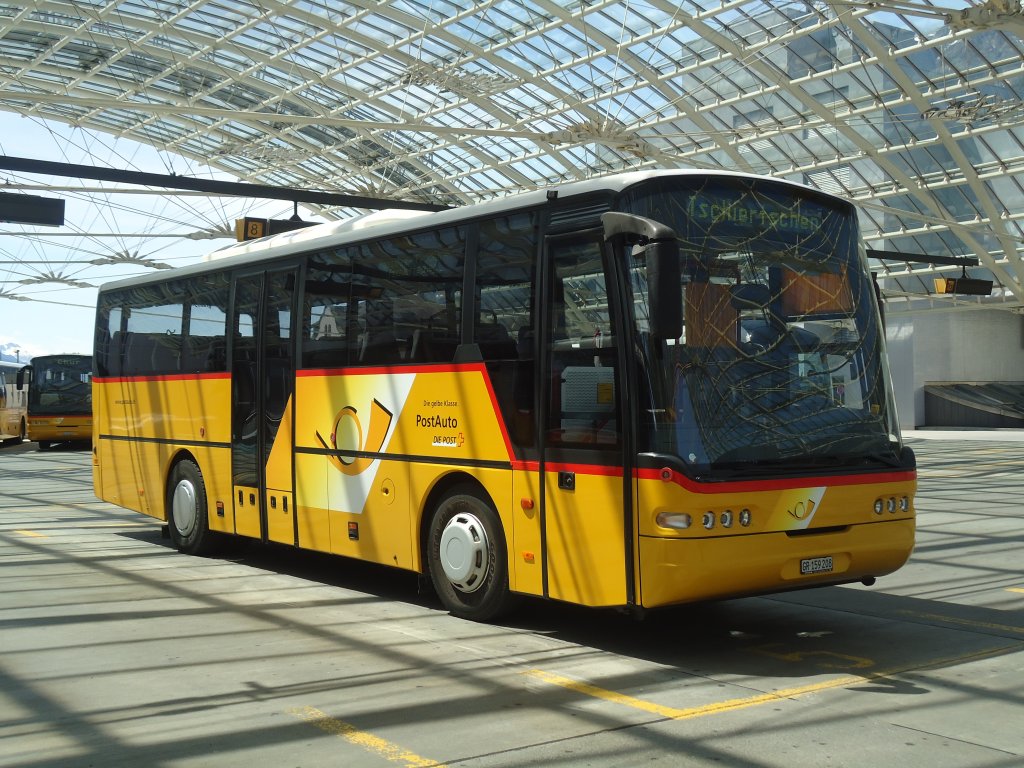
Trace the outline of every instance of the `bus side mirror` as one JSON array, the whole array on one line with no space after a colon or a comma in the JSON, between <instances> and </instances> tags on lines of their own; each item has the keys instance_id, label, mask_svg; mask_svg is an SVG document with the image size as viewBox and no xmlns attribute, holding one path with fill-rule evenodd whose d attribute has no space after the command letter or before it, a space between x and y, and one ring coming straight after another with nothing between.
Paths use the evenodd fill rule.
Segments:
<instances>
[{"instance_id":1,"label":"bus side mirror","mask_svg":"<svg viewBox=\"0 0 1024 768\"><path fill-rule=\"evenodd\" d=\"M20 391L25 389L27 385L27 379L30 374L31 366L24 366L17 371L16 378L16 389Z\"/></svg>"},{"instance_id":2,"label":"bus side mirror","mask_svg":"<svg viewBox=\"0 0 1024 768\"><path fill-rule=\"evenodd\" d=\"M650 330L655 339L677 339L682 335L683 319L681 273L681 262L677 239L674 230L662 223L634 215L618 212L608 212L601 216L606 241L621 237L625 242L634 244L634 255L642 255L647 265L647 282Z\"/></svg>"},{"instance_id":3,"label":"bus side mirror","mask_svg":"<svg viewBox=\"0 0 1024 768\"><path fill-rule=\"evenodd\" d=\"M650 310L650 327L652 336L660 340L681 338L683 328L683 303L681 281L681 262L677 241L662 241L649 244L646 248L648 298Z\"/></svg>"}]
</instances>

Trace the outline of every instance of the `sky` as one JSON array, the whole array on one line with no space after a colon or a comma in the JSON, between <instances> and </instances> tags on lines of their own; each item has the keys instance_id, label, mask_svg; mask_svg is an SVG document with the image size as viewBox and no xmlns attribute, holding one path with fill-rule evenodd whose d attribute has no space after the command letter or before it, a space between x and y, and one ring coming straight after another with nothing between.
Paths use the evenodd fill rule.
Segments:
<instances>
[{"instance_id":1,"label":"sky","mask_svg":"<svg viewBox=\"0 0 1024 768\"><path fill-rule=\"evenodd\" d=\"M235 219L248 215L286 219L293 214L292 203L197 196L118 184L17 173L0 169L0 191L65 198L65 224L61 228L0 223L0 352L6 361L17 351L21 362L28 362L33 355L91 352L97 287L104 283L153 271L149 267L121 263L97 265L88 262L124 254L150 257L154 261L178 267L199 261L204 254L230 244L234 239L187 239L178 235L228 228L233 231ZM161 151L133 142L12 113L0 111L0 155L158 173L170 173L233 181L237 179L166 151ZM131 190L136 194L73 191L68 187ZM320 220L300 206L299 213L306 220ZM65 283L69 280L83 285L79 288Z\"/></svg>"}]
</instances>

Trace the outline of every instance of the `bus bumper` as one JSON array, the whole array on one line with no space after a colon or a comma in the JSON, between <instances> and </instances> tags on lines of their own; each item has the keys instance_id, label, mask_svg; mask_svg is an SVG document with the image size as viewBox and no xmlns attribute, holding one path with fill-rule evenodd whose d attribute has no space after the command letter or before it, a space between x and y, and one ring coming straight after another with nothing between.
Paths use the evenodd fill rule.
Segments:
<instances>
[{"instance_id":1,"label":"bus bumper","mask_svg":"<svg viewBox=\"0 0 1024 768\"><path fill-rule=\"evenodd\" d=\"M838 532L789 534L771 533L696 539L640 537L640 604L647 608L710 599L728 598L748 594L766 593L846 582L881 576L895 571L908 560L914 545L915 521L911 518L851 526ZM801 561L832 557L832 571L806 575L801 573Z\"/></svg>"}]
</instances>

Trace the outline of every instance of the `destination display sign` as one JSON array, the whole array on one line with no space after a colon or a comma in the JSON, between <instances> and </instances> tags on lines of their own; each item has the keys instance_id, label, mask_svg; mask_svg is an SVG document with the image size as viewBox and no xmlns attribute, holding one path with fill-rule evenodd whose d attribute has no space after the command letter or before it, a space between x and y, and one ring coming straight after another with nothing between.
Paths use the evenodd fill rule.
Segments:
<instances>
[{"instance_id":1,"label":"destination display sign","mask_svg":"<svg viewBox=\"0 0 1024 768\"><path fill-rule=\"evenodd\" d=\"M747 193L737 196L724 196L698 192L690 197L687 207L687 214L693 222L709 227L724 224L743 229L772 230L791 233L813 234L821 230L830 211L805 199L793 198L785 201Z\"/></svg>"}]
</instances>

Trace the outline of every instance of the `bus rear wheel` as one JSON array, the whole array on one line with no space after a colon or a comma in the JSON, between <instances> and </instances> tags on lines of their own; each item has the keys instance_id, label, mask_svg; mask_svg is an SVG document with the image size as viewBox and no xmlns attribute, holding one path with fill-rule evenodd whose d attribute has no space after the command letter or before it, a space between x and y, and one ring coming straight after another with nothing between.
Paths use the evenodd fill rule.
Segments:
<instances>
[{"instance_id":1,"label":"bus rear wheel","mask_svg":"<svg viewBox=\"0 0 1024 768\"><path fill-rule=\"evenodd\" d=\"M208 528L208 508L205 484L199 467L191 460L186 459L178 462L172 471L168 489L167 510L167 518L169 531L172 542L179 551L186 554L201 555L211 553L215 547L214 535Z\"/></svg>"},{"instance_id":2,"label":"bus rear wheel","mask_svg":"<svg viewBox=\"0 0 1024 768\"><path fill-rule=\"evenodd\" d=\"M458 488L444 497L435 510L431 522L427 544L427 565L434 588L443 605L455 616L477 621L484 621L495 618L510 607L511 599L508 584L507 551L500 518L489 500L475 488Z\"/></svg>"}]
</instances>

